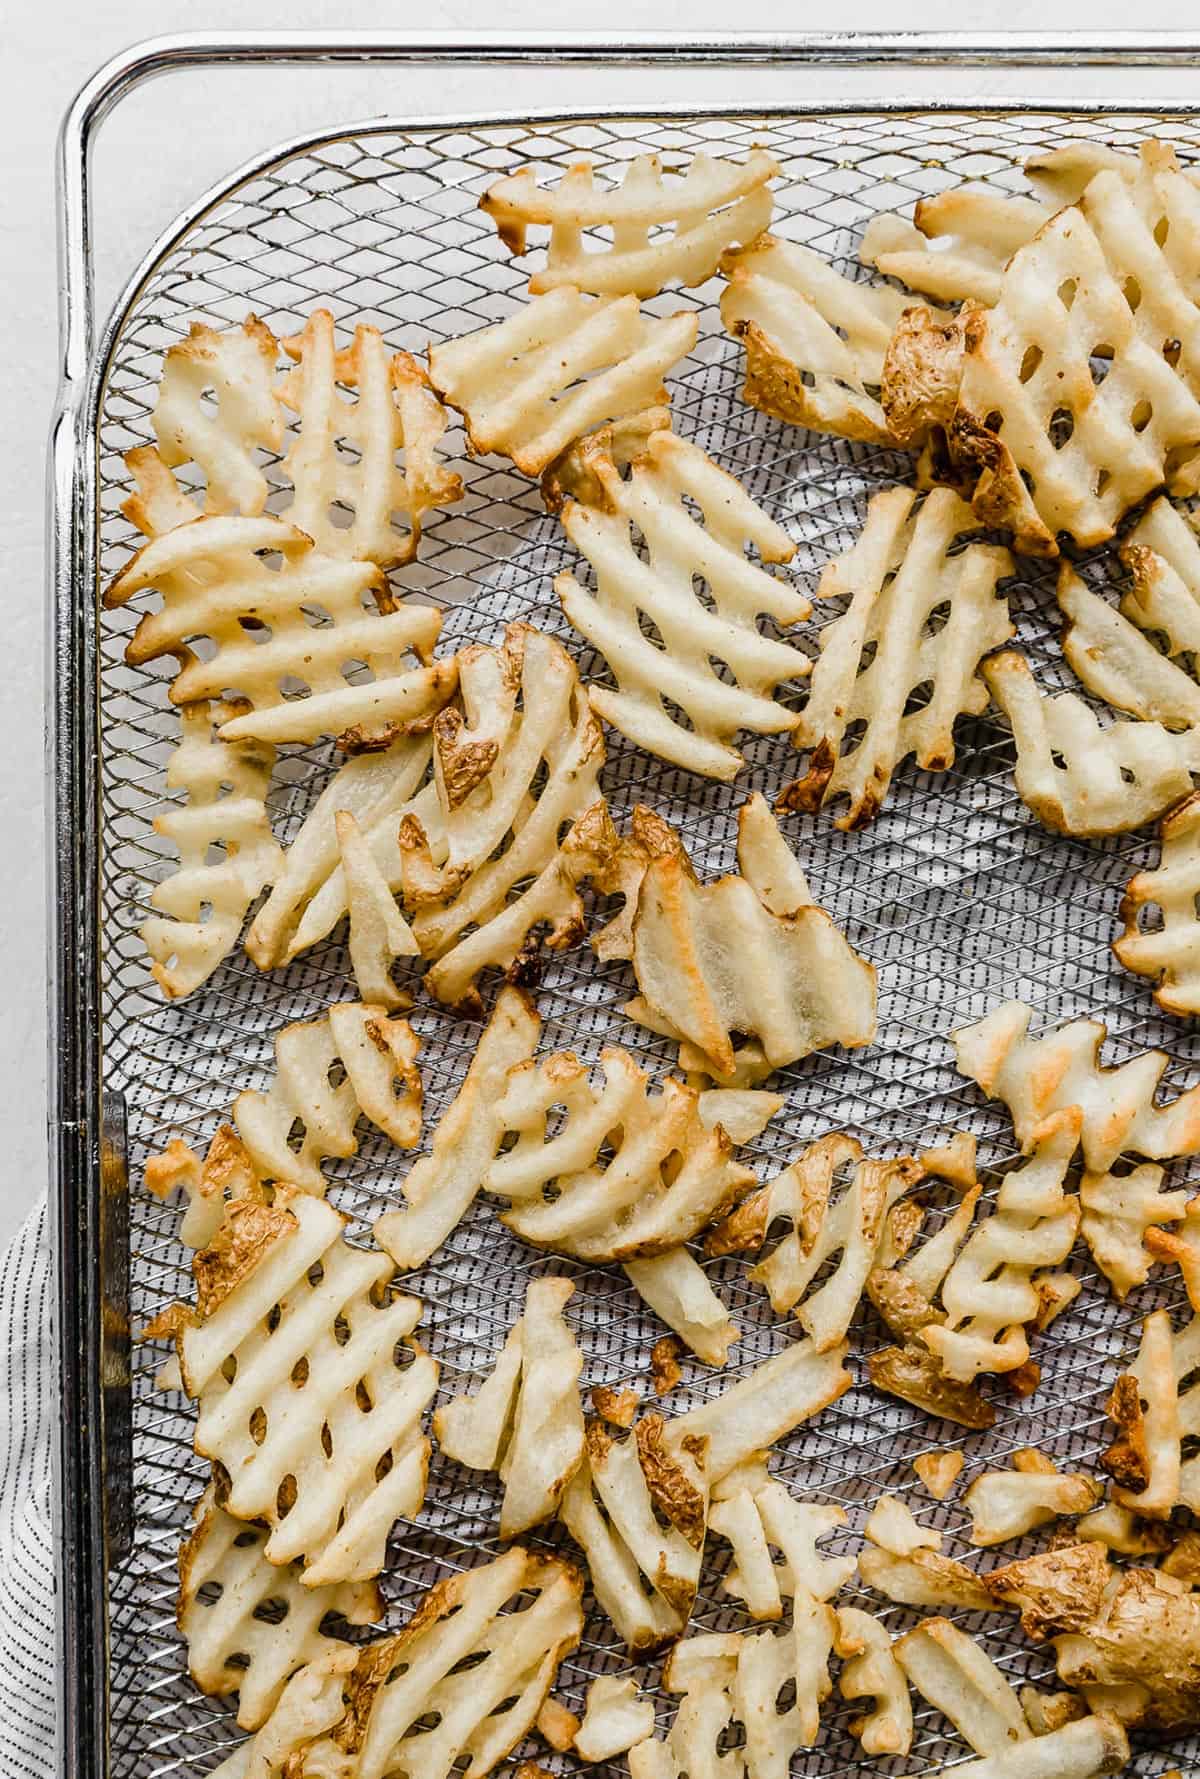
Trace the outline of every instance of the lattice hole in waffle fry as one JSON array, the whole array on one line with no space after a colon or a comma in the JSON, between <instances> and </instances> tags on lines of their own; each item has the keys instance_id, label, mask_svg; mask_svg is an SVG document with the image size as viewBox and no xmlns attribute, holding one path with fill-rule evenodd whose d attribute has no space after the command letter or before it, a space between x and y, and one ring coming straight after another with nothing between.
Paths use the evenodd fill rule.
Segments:
<instances>
[{"instance_id":1,"label":"lattice hole in waffle fry","mask_svg":"<svg viewBox=\"0 0 1200 1779\"><path fill-rule=\"evenodd\" d=\"M1200 1150L1200 1088L1193 1088L1162 1105L1157 1102L1157 1091L1169 1058L1161 1051L1148 1051L1115 1068L1099 1064L1099 1049L1107 1030L1100 1022L1077 1019L1036 1040L1027 1036L1032 1010L1024 1002L1005 1002L981 1021L952 1034L958 1071L977 1083L988 1097L999 1099L1009 1108L1017 1140L1026 1154L1039 1142L1043 1123L1053 1115L1077 1107L1082 1115L1080 1141L1087 1168L1098 1173L1110 1168L1122 1152L1164 1162Z\"/></svg>"},{"instance_id":2,"label":"lattice hole in waffle fry","mask_svg":"<svg viewBox=\"0 0 1200 1779\"><path fill-rule=\"evenodd\" d=\"M184 997L205 983L236 944L247 909L282 866L283 854L271 831L265 801L276 754L271 745L255 741L227 742L219 739L220 727L248 707L203 702L181 707L181 738L166 764L166 788L186 792L187 803L168 808L154 820L155 830L177 848L180 862L171 875L156 884L149 899L156 912L140 927L140 937L151 955L151 972L168 999Z\"/></svg>"},{"instance_id":3,"label":"lattice hole in waffle fry","mask_svg":"<svg viewBox=\"0 0 1200 1779\"><path fill-rule=\"evenodd\" d=\"M217 331L201 323L192 323L188 338L167 350L152 420L157 442L156 461L173 486L169 471L194 462L205 478L204 511L258 515L266 504L269 487L256 453L279 450L284 427L274 393L277 342L270 330L253 315L238 328ZM149 493L168 494L166 484L151 466ZM151 527L142 524L143 506L128 514L149 535ZM164 528L161 504L152 522L157 530Z\"/></svg>"},{"instance_id":4,"label":"lattice hole in waffle fry","mask_svg":"<svg viewBox=\"0 0 1200 1779\"><path fill-rule=\"evenodd\" d=\"M1156 819L1192 790L1192 771L1200 768L1200 749L1192 735L1172 733L1158 723L1115 721L1104 727L1083 701L1069 692L1050 698L1041 692L1023 656L1006 650L983 664L982 674L998 706L1011 723L1016 750L1015 783L1021 799L1052 832L1088 837L1127 832Z\"/></svg>"},{"instance_id":5,"label":"lattice hole in waffle fry","mask_svg":"<svg viewBox=\"0 0 1200 1779\"><path fill-rule=\"evenodd\" d=\"M954 723L961 714L979 714L988 704L988 689L978 675L981 658L1013 635L1006 595L997 593L997 582L1013 570L1007 550L974 542L953 554L957 540L977 527L969 508L949 490L934 490L914 512L915 494L898 487L878 495L870 502L864 527L848 554L827 564L818 591L818 600L849 596L846 611L824 627L806 701L792 740L810 755L807 773L784 790L780 806L811 811L845 795L849 804L836 821L838 828L855 829L871 821L885 801L895 767L910 753L924 770L943 771L955 762Z\"/></svg>"},{"instance_id":6,"label":"lattice hole in waffle fry","mask_svg":"<svg viewBox=\"0 0 1200 1779\"><path fill-rule=\"evenodd\" d=\"M1160 857L1155 869L1137 873L1128 884L1120 907L1125 928L1112 947L1122 966L1157 983L1153 996L1165 1013L1188 1016L1200 1015L1200 916L1197 911L1200 892L1200 793L1194 793L1165 815L1160 826ZM1142 921L1146 910L1150 910L1150 920Z\"/></svg>"},{"instance_id":7,"label":"lattice hole in waffle fry","mask_svg":"<svg viewBox=\"0 0 1200 1779\"><path fill-rule=\"evenodd\" d=\"M499 1523L501 1538L511 1538L554 1516L564 1490L584 1457L584 1422L577 1386L584 1359L562 1312L575 1289L567 1279L541 1278L528 1285L523 1312L513 1326L491 1372L475 1394L456 1397L434 1413L433 1428L440 1450L470 1468L495 1471L505 1485Z\"/></svg>"},{"instance_id":8,"label":"lattice hole in waffle fry","mask_svg":"<svg viewBox=\"0 0 1200 1779\"><path fill-rule=\"evenodd\" d=\"M662 1417L648 1414L636 1423L630 1436L620 1441L600 1420L587 1423L585 1457L566 1488L559 1515L586 1556L596 1600L631 1650L647 1651L673 1640L686 1627L699 1580L708 1510L706 1441L690 1435L668 1448Z\"/></svg>"},{"instance_id":9,"label":"lattice hole in waffle fry","mask_svg":"<svg viewBox=\"0 0 1200 1779\"><path fill-rule=\"evenodd\" d=\"M794 647L759 632L756 619L765 613L785 627L807 616L811 606L796 590L760 565L791 560L795 546L731 477L694 445L660 429L623 479L610 457L594 452L591 465L600 497L593 502L569 501L560 515L566 534L593 566L594 591L566 570L554 583L568 619L606 660L618 685L590 687L591 705L603 719L657 757L721 780L734 776L744 762L732 741L740 729L766 734L793 728L796 719L772 695L781 682L807 676L809 659ZM711 663L723 662L731 678L722 678ZM659 642L642 628L648 618ZM759 555L758 563L746 555L747 544ZM688 720L680 722L664 699Z\"/></svg>"},{"instance_id":10,"label":"lattice hole in waffle fry","mask_svg":"<svg viewBox=\"0 0 1200 1779\"><path fill-rule=\"evenodd\" d=\"M532 275L528 289L535 295L564 285L599 295L654 296L668 284L699 285L712 275L725 248L752 240L768 226L773 206L767 183L779 173L778 163L765 150L754 148L741 163L697 153L676 178L665 174L658 155L641 155L629 163L619 184L599 184L590 161L575 162L554 187L539 186L534 168L523 168L494 182L480 201L510 253L525 254L529 227L550 228L546 267ZM611 238L590 249L585 245L585 231L608 230Z\"/></svg>"},{"instance_id":11,"label":"lattice hole in waffle fry","mask_svg":"<svg viewBox=\"0 0 1200 1779\"><path fill-rule=\"evenodd\" d=\"M232 1517L220 1507L211 1484L197 1504L194 1528L180 1547L178 1625L187 1649L189 1674L206 1695L238 1694L238 1723L245 1729L257 1729L271 1716L291 1675L329 1650L329 1635L322 1627L331 1616L359 1627L379 1620L384 1606L374 1582L348 1582L314 1588L303 1585L298 1565L277 1566L264 1557L267 1529Z\"/></svg>"},{"instance_id":12,"label":"lattice hole in waffle fry","mask_svg":"<svg viewBox=\"0 0 1200 1779\"><path fill-rule=\"evenodd\" d=\"M441 466L438 448L449 418L429 387L426 375L409 353L389 353L377 328L359 325L349 347L336 348L332 313L319 308L311 313L302 332L282 342L294 365L279 385L277 399L297 416L298 428L283 466L295 490L286 518L328 555L373 562L383 568L411 560L418 550L423 516L462 497L462 480Z\"/></svg>"},{"instance_id":13,"label":"lattice hole in waffle fry","mask_svg":"<svg viewBox=\"0 0 1200 1779\"><path fill-rule=\"evenodd\" d=\"M430 377L437 394L463 415L473 451L506 454L526 475L537 476L564 450L587 431L660 403L663 376L695 345L699 317L687 311L659 318L642 315L636 296L594 299L566 286L534 298L503 321L429 350Z\"/></svg>"},{"instance_id":14,"label":"lattice hole in waffle fry","mask_svg":"<svg viewBox=\"0 0 1200 1779\"><path fill-rule=\"evenodd\" d=\"M395 1267L381 1250L350 1247L343 1238L344 1218L320 1198L278 1185L268 1206L259 1194L231 1202L212 1245L195 1257L197 1308L174 1307L149 1326L148 1335L174 1333L185 1390L198 1404L196 1450L220 1468L222 1504L235 1518L266 1521L271 1531L263 1552L271 1563L303 1562L305 1586L368 1579L382 1570L388 1536L396 1520L415 1516L424 1497L429 1445L420 1421L437 1385L438 1367L412 1338L422 1307L415 1297L387 1295Z\"/></svg>"},{"instance_id":15,"label":"lattice hole in waffle fry","mask_svg":"<svg viewBox=\"0 0 1200 1779\"><path fill-rule=\"evenodd\" d=\"M1103 1483L1081 1473L1060 1472L1051 1460L1035 1450L1028 1449L1016 1452L1010 1469L985 1471L975 1478L963 1496L963 1505L972 1516L971 1543L985 1547L1017 1539L1059 1517L1085 1514L1095 1508L1103 1496Z\"/></svg>"},{"instance_id":16,"label":"lattice hole in waffle fry","mask_svg":"<svg viewBox=\"0 0 1200 1779\"><path fill-rule=\"evenodd\" d=\"M723 1580L722 1593L743 1602L752 1619L777 1621L783 1614L783 1598L799 1596L825 1601L851 1580L857 1563L853 1557L830 1557L817 1549L818 1541L846 1524L846 1515L840 1507L796 1500L781 1482L771 1476L760 1454L732 1469L713 1486L709 1517L709 1527L732 1546L733 1560Z\"/></svg>"},{"instance_id":17,"label":"lattice hole in waffle fry","mask_svg":"<svg viewBox=\"0 0 1200 1779\"><path fill-rule=\"evenodd\" d=\"M442 615L434 607L395 603L375 565L325 557L295 527L265 515L257 518L212 517L181 525L148 543L104 593L106 606L120 606L139 592L155 588L163 598L160 609L144 614L126 648L126 661L138 666L173 655L179 664L169 695L177 705L235 692L251 707L221 724L221 739L310 740L338 732L359 743L432 717L454 690L455 664L431 660ZM372 677L352 683L346 674L365 666Z\"/></svg>"},{"instance_id":18,"label":"lattice hole in waffle fry","mask_svg":"<svg viewBox=\"0 0 1200 1779\"><path fill-rule=\"evenodd\" d=\"M321 1195L328 1183L320 1168L324 1158L353 1156L357 1149L355 1129L360 1114L386 1133L398 1147L412 1148L420 1138L422 1090L416 1063L419 1041L406 1020L388 1016L386 1007L348 1001L334 1005L319 1020L295 1023L277 1032L274 1042L276 1074L267 1091L245 1090L234 1099L233 1121L252 1161L263 1178L284 1181Z\"/></svg>"},{"instance_id":19,"label":"lattice hole in waffle fry","mask_svg":"<svg viewBox=\"0 0 1200 1779\"><path fill-rule=\"evenodd\" d=\"M749 405L793 424L873 443L892 443L888 423L878 398L889 339L906 306L906 298L890 287L853 282L811 249L766 234L746 247L725 253L720 266L728 285L720 303L725 329L745 345L746 379L743 395Z\"/></svg>"}]
</instances>

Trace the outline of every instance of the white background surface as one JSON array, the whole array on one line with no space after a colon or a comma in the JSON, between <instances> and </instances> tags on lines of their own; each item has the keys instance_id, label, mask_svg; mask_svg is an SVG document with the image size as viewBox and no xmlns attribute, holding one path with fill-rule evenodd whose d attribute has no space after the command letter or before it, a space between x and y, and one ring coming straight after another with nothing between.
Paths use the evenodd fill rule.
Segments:
<instances>
[{"instance_id":1,"label":"white background surface","mask_svg":"<svg viewBox=\"0 0 1200 1779\"><path fill-rule=\"evenodd\" d=\"M1164 0L1137 8L1111 0L931 0L899 10L893 0L841 0L826 10L792 0L737 9L724 0L657 6L611 0L606 10L577 0L511 0L503 9L462 0L362 4L360 0L295 0L287 7L220 0L193 7L176 0L37 0L7 9L0 131L0 277L3 281L0 530L4 552L4 622L0 700L0 835L3 899L0 915L0 1102L6 1110L0 1190L0 1244L7 1240L45 1183L43 767L42 763L43 455L57 372L53 163L55 131L74 90L107 58L143 37L172 30L441 28L463 35L483 26L523 29L590 28L617 35L633 29L1041 30L1198 29L1194 7ZM562 77L540 83L535 72L412 74L322 70L269 75L252 72L174 76L127 102L105 128L97 156L99 307L105 313L120 283L175 212L255 151L322 123L376 115L569 103ZM1087 95L1090 76L1083 70L1059 74L1042 90L1057 99ZM756 75L723 71L713 92L752 100ZM653 99L657 87L627 73L606 98ZM1172 79L1171 94L1200 100L1200 73ZM826 72L799 91L824 95L844 78ZM971 77L977 93L1000 81L985 71Z\"/></svg>"}]
</instances>

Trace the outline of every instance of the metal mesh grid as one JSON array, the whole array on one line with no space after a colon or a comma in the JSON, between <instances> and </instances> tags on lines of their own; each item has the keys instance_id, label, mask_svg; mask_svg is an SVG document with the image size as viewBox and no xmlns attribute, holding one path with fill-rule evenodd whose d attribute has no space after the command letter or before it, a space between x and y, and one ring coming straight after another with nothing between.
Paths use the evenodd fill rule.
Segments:
<instances>
[{"instance_id":1,"label":"metal mesh grid","mask_svg":"<svg viewBox=\"0 0 1200 1779\"><path fill-rule=\"evenodd\" d=\"M156 268L113 345L100 427L101 565L107 581L139 541L118 510L129 489L121 454L146 441L162 352L197 318L228 325L253 310L282 335L323 302L343 324L374 322L393 347L416 350L504 315L522 298L528 263L510 263L475 202L491 176L527 161L560 166L583 149L612 165L650 149L679 158L700 147L768 145L784 167L775 227L853 271L855 240L868 215L976 178L1016 190L1027 153L1081 135L1132 145L1153 129L1196 158L1200 127L1174 118L854 114L832 118L645 120L404 130L373 127L284 158L210 210ZM977 1132L985 1164L1012 1157L1009 1119L954 1074L946 1034L1011 995L1033 1002L1037 1028L1079 1015L1108 1021L1108 1061L1157 1045L1172 1053L1172 1088L1200 1076L1200 1035L1158 1016L1148 985L1117 967L1109 952L1122 885L1154 852L1142 837L1088 844L1047 834L1014 796L1008 733L988 716L961 724L958 764L940 777L901 768L885 811L865 834L838 835L826 817L790 819L787 828L822 903L880 971L879 1040L866 1052L817 1056L786 1072L787 1106L754 1149L777 1162L832 1128L849 1128L875 1152L908 1151L954 1128ZM263 977L237 952L202 991L176 1007L161 1004L136 933L167 860L150 824L163 799L162 766L175 732L160 671L127 669L122 651L137 610L102 617L104 1033L107 1084L126 1093L130 1127L133 1326L190 1288L174 1212L141 1189L141 1164L174 1133L203 1145L238 1089L267 1082L273 1032L347 994L347 958L337 935L286 970ZM846 1505L852 1542L879 1492L909 1493L916 1516L945 1530L948 1551L971 1556L957 1502L936 1505L913 1481L911 1459L944 1443L962 1447L970 1473L1034 1442L1061 1459L1089 1464L1104 1441L1102 1401L1147 1309L1183 1299L1161 1279L1117 1307L1078 1254L1084 1291L1038 1348L1044 1380L1031 1401L1002 1398L994 1432L969 1435L860 1385L785 1443L778 1467L797 1491ZM121 1779L210 1772L238 1738L231 1710L194 1692L174 1625L176 1542L203 1481L187 1411L151 1386L160 1354L139 1350L133 1383L135 1547L112 1584L113 1771ZM721 333L713 286L657 299L654 309L697 308L700 340L671 381L676 428L733 471L797 541L797 579L811 592L824 561L850 544L870 494L911 471L906 456L807 434L757 415L740 402L741 350ZM531 1269L567 1272L579 1285L569 1313L586 1355L585 1383L647 1383L647 1352L662 1330L617 1270L540 1257L514 1241L480 1203L413 1284L427 1305L421 1334L442 1366L441 1401L479 1377L517 1313ZM604 670L567 632L550 581L574 556L527 481L497 459L470 460L453 434L466 498L429 520L420 562L394 572L393 584L446 604L445 645L495 640L518 615L566 639L587 678ZM613 734L602 784L618 819L643 798L680 825L704 874L731 863L735 810L752 788L772 794L794 767L785 738L751 739L736 787L717 788L646 757ZM435 1455L422 1519L396 1528L384 1586L392 1629L434 1578L494 1553L497 1491ZM631 985L623 966L599 967L586 949L550 964L539 998L545 1049L567 1045L586 1058L616 1040L662 1069L670 1050L618 1014ZM743 1333L724 1372L688 1363L671 1411L718 1391L790 1338L739 1260L708 1263ZM964 1751L926 1708L909 1761L864 1761L831 1699L820 1747L797 1758L797 1774L920 1773ZM365 1224L397 1199L406 1159L367 1131L357 1157L332 1165L334 1202ZM477 1031L423 1001L415 1014L430 1126L453 1095ZM1042 681L1063 684L1050 571L1024 562L1011 596L1019 637ZM328 748L285 748L270 801L277 834L289 841L332 761ZM581 1651L564 1666L559 1691L578 1709L588 1677L627 1665L612 1628L593 1612ZM1007 1620L959 1615L1012 1677L1050 1671ZM712 1543L693 1628L731 1628L747 1622L719 1593L727 1547ZM1200 1741L1138 1756L1134 1771L1153 1775L1200 1755ZM855 1371L883 1340L880 1325L861 1309L852 1332ZM912 1618L865 1592L857 1602L899 1630ZM1107 558L1085 569L1104 580Z\"/></svg>"}]
</instances>

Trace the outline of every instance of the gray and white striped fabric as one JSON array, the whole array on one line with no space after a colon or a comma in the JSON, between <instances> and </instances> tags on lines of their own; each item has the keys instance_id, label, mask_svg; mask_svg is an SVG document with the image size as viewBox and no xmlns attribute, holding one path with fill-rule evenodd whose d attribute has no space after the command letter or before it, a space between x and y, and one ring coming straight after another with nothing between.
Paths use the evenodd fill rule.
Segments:
<instances>
[{"instance_id":1,"label":"gray and white striped fabric","mask_svg":"<svg viewBox=\"0 0 1200 1779\"><path fill-rule=\"evenodd\" d=\"M51 1483L55 1413L50 1323L51 1277L45 1203L36 1208L0 1262L0 1741L4 1779L51 1779L55 1769L56 1651Z\"/></svg>"}]
</instances>

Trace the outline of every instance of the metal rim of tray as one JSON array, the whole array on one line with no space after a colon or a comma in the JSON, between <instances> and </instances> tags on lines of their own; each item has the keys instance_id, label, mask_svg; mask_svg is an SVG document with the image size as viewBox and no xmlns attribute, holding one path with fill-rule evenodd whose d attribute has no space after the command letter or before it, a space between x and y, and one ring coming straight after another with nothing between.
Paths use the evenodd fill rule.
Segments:
<instances>
[{"instance_id":1,"label":"metal rim of tray","mask_svg":"<svg viewBox=\"0 0 1200 1779\"><path fill-rule=\"evenodd\" d=\"M571 64L595 69L651 65L810 67L1200 68L1200 40L1184 32L1080 34L711 34L685 41L676 35L633 34L619 41L592 34L286 33L192 34L154 39L113 58L83 87L63 120L57 148L60 371L47 463L47 724L48 979L49 1200L57 1271L55 1343L61 1408L55 1499L62 1690L59 1708L59 1769L71 1779L103 1779L109 1772L107 1575L111 1540L105 1495L106 1418L119 1412L128 1330L110 1268L123 1264L124 1222L114 1207L123 1192L120 1106L103 1102L98 970L103 940L98 909L100 840L97 624L96 423L111 346L134 299L163 256L204 214L257 174L309 145L376 130L637 117L647 108L596 106L395 118L319 132L273 147L212 186L164 231L128 281L97 342L92 266L91 150L103 122L122 101L156 76L198 67L271 66ZM944 100L863 98L746 106L654 106L653 115L830 115L842 111L919 113L979 107L994 113L1050 111L1050 103L992 96ZM1137 94L1069 106L1072 113L1100 115L1137 106ZM1171 104L1178 116L1200 106Z\"/></svg>"}]
</instances>

